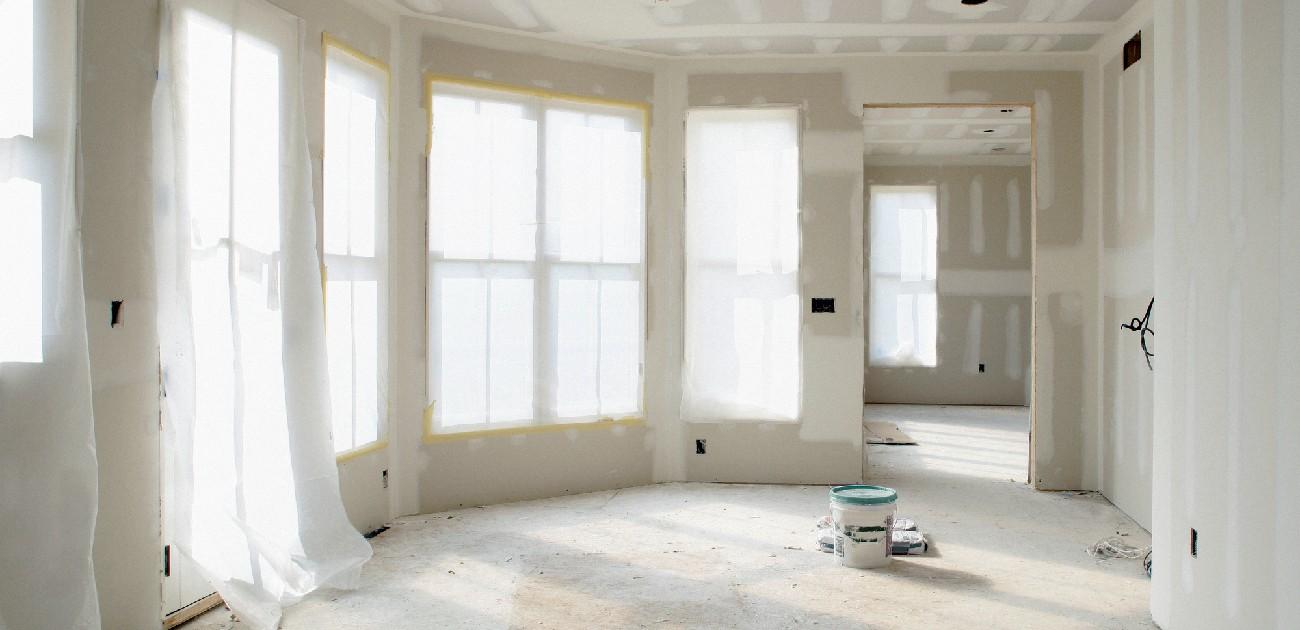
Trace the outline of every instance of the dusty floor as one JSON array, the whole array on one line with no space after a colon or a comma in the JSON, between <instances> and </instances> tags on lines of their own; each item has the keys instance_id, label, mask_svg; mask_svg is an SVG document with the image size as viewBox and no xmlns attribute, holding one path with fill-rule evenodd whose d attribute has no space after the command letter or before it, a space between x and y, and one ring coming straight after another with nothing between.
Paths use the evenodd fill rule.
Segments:
<instances>
[{"instance_id":1,"label":"dusty floor","mask_svg":"<svg viewBox=\"0 0 1300 630\"><path fill-rule=\"evenodd\" d=\"M319 593L286 612L284 629L736 627L921 628L1148 628L1148 582L1136 560L1094 561L1085 554L1087 545L1106 535L1125 532L1134 544L1148 545L1148 535L1097 494L1037 493L1024 485L1028 418L1024 408L871 406L867 415L893 421L919 441L920 446L870 446L869 480L899 489L901 514L913 517L934 542L929 556L898 559L887 569L868 571L840 568L829 554L818 552L811 531L816 518L827 513L827 487L699 484L667 484L403 518L373 541L375 552L358 591ZM186 630L241 628L220 608L185 626Z\"/></svg>"}]
</instances>

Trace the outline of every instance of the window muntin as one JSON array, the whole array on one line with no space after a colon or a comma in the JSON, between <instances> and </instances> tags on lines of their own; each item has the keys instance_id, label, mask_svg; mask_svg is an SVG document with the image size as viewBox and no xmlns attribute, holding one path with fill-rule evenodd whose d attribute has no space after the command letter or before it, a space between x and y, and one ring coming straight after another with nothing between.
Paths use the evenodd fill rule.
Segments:
<instances>
[{"instance_id":1,"label":"window muntin","mask_svg":"<svg viewBox=\"0 0 1300 630\"><path fill-rule=\"evenodd\" d=\"M330 373L334 445L337 453L358 449L381 441L386 408L384 389L384 294L386 262L384 234L388 208L388 72L386 66L347 47L327 36L325 40L325 113L323 167L323 245L326 282L326 340Z\"/></svg>"},{"instance_id":2,"label":"window muntin","mask_svg":"<svg viewBox=\"0 0 1300 630\"><path fill-rule=\"evenodd\" d=\"M432 138L429 162L429 339L428 392L433 404L430 430L446 431L586 421L640 415L644 326L643 245L645 190L645 108L636 105L567 99L561 96L435 80L430 82Z\"/></svg>"},{"instance_id":3,"label":"window muntin","mask_svg":"<svg viewBox=\"0 0 1300 630\"><path fill-rule=\"evenodd\" d=\"M937 188L933 186L871 186L870 191L870 284L869 365L885 367L936 367L937 358Z\"/></svg>"},{"instance_id":4,"label":"window muntin","mask_svg":"<svg viewBox=\"0 0 1300 630\"><path fill-rule=\"evenodd\" d=\"M683 369L683 416L693 420L797 420L800 412L801 380L800 214L799 205L800 175L798 109L787 107L764 108L700 108L687 113L687 134L685 359Z\"/></svg>"}]
</instances>

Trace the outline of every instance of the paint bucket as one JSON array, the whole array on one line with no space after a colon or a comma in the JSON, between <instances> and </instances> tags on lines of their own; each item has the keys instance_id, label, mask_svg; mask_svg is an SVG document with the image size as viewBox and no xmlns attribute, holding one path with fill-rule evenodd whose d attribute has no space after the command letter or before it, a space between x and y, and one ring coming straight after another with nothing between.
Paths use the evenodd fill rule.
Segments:
<instances>
[{"instance_id":1,"label":"paint bucket","mask_svg":"<svg viewBox=\"0 0 1300 630\"><path fill-rule=\"evenodd\" d=\"M897 493L888 487L865 485L847 485L832 488L830 492L830 506L835 529L835 554L842 566L854 568L876 568L888 565L890 561L889 549L896 506Z\"/></svg>"}]
</instances>

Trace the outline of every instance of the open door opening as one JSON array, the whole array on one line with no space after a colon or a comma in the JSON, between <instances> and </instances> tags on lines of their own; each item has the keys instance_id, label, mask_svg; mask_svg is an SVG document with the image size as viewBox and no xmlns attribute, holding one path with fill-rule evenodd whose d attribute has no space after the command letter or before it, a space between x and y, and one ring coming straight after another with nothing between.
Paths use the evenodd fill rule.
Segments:
<instances>
[{"instance_id":1,"label":"open door opening","mask_svg":"<svg viewBox=\"0 0 1300 630\"><path fill-rule=\"evenodd\" d=\"M1034 108L1031 103L1003 103L866 105L864 109L864 159L863 312L867 317L863 399L863 425L868 481L887 475L935 475L1028 483L1032 477L1034 380L1033 297L1035 170Z\"/></svg>"}]
</instances>

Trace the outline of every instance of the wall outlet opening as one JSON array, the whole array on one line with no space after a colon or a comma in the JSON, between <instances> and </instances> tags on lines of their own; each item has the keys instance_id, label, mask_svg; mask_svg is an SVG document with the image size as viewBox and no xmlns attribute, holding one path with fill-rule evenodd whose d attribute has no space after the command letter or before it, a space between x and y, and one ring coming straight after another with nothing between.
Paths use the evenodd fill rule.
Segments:
<instances>
[{"instance_id":1,"label":"wall outlet opening","mask_svg":"<svg viewBox=\"0 0 1300 630\"><path fill-rule=\"evenodd\" d=\"M980 373L984 373L986 372L986 368L985 363L979 363L978 366L978 372Z\"/></svg>"},{"instance_id":2,"label":"wall outlet opening","mask_svg":"<svg viewBox=\"0 0 1300 630\"><path fill-rule=\"evenodd\" d=\"M706 439L695 439L695 454L700 455L706 454Z\"/></svg>"},{"instance_id":3,"label":"wall outlet opening","mask_svg":"<svg viewBox=\"0 0 1300 630\"><path fill-rule=\"evenodd\" d=\"M381 474L382 488L387 489L389 486L389 472L387 469L383 469Z\"/></svg>"},{"instance_id":4,"label":"wall outlet opening","mask_svg":"<svg viewBox=\"0 0 1300 630\"><path fill-rule=\"evenodd\" d=\"M1190 553L1193 558L1197 557L1198 553L1198 531L1194 528L1190 528Z\"/></svg>"}]
</instances>

